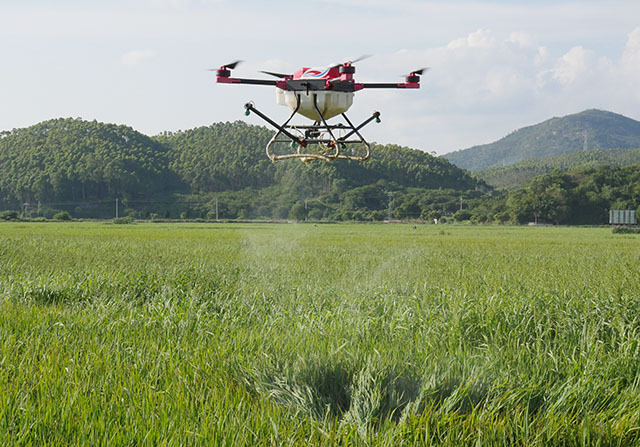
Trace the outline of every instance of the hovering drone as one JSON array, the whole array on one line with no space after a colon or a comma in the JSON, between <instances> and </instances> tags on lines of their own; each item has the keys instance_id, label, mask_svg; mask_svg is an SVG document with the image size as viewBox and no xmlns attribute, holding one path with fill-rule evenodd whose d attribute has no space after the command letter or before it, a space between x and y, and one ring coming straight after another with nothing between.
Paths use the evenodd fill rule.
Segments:
<instances>
[{"instance_id":1,"label":"hovering drone","mask_svg":"<svg viewBox=\"0 0 640 447\"><path fill-rule=\"evenodd\" d=\"M314 68L304 67L292 74L287 74L264 71L262 73L279 78L279 80L233 78L230 72L242 61L236 61L211 70L216 72L216 82L226 84L242 84L275 86L277 103L288 106L293 112L283 124L277 123L256 108L252 101L245 104L245 114L254 113L277 130L265 148L267 155L271 161L295 158L307 162L313 160L331 161L337 159L363 161L369 158L370 146L360 133L361 129L374 120L380 123L380 113L376 111L358 126L354 126L345 113L352 106L354 93L363 89L416 89L420 87L420 77L428 68L417 69L405 76L405 83L358 83L354 81L355 68L354 63L369 56L364 56L354 60L322 68ZM295 125L290 122L296 113L312 120L312 124ZM329 125L328 120L340 114L344 121Z\"/></svg>"}]
</instances>

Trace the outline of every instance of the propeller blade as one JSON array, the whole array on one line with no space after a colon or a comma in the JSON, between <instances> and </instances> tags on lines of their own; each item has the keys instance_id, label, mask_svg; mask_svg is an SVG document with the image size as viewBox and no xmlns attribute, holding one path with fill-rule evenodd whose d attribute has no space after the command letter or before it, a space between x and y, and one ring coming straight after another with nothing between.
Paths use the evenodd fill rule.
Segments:
<instances>
[{"instance_id":1,"label":"propeller blade","mask_svg":"<svg viewBox=\"0 0 640 447\"><path fill-rule=\"evenodd\" d=\"M426 67L422 68L419 68L421 69L411 71L411 72L409 75L412 74L418 75L422 75L422 74L430 69L430 67ZM407 75L405 75L405 76L409 76Z\"/></svg>"},{"instance_id":2,"label":"propeller blade","mask_svg":"<svg viewBox=\"0 0 640 447\"><path fill-rule=\"evenodd\" d=\"M291 77L293 75L280 73L275 72L265 71L259 71L262 73L276 77L281 78Z\"/></svg>"},{"instance_id":3,"label":"propeller blade","mask_svg":"<svg viewBox=\"0 0 640 447\"><path fill-rule=\"evenodd\" d=\"M228 69L235 69L236 66L242 62L244 62L241 60L237 60L231 63L223 65Z\"/></svg>"},{"instance_id":4,"label":"propeller blade","mask_svg":"<svg viewBox=\"0 0 640 447\"><path fill-rule=\"evenodd\" d=\"M365 54L353 60L349 60L342 63L336 64L334 64L329 67L334 68L341 66L345 64L349 64L351 65L355 63L371 57L373 56L371 55L367 55Z\"/></svg>"},{"instance_id":5,"label":"propeller blade","mask_svg":"<svg viewBox=\"0 0 640 447\"><path fill-rule=\"evenodd\" d=\"M233 69L239 64L244 61L239 60L232 62L233 63L223 65L221 68L214 68L206 69L209 71L218 71L222 68L228 69L231 70Z\"/></svg>"},{"instance_id":6,"label":"propeller blade","mask_svg":"<svg viewBox=\"0 0 640 447\"><path fill-rule=\"evenodd\" d=\"M352 61L349 61L350 64L352 64L363 60L369 58L373 56L369 54L366 54L359 57Z\"/></svg>"}]
</instances>

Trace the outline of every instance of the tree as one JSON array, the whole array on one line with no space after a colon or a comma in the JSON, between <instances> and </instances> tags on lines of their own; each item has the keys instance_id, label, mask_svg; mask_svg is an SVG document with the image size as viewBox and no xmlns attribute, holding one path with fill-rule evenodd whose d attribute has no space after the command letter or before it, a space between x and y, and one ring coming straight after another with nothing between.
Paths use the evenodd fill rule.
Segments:
<instances>
[{"instance_id":1,"label":"tree","mask_svg":"<svg viewBox=\"0 0 640 447\"><path fill-rule=\"evenodd\" d=\"M470 211L466 210L459 210L459 211L455 213L453 217L456 222L460 222L469 220L470 219L472 215Z\"/></svg>"},{"instance_id":2,"label":"tree","mask_svg":"<svg viewBox=\"0 0 640 447\"><path fill-rule=\"evenodd\" d=\"M292 206L290 211L289 214L290 217L300 221L300 220L304 220L307 216L307 210L302 202L297 202Z\"/></svg>"}]
</instances>

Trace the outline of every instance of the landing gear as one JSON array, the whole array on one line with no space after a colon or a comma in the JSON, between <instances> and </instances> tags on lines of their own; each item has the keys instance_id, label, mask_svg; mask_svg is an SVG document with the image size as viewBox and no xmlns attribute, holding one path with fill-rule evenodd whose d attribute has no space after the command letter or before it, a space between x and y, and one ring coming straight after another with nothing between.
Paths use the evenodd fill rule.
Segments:
<instances>
[{"instance_id":1,"label":"landing gear","mask_svg":"<svg viewBox=\"0 0 640 447\"><path fill-rule=\"evenodd\" d=\"M250 102L245 105L247 115L253 112L275 128L276 132L267 145L266 150L267 155L271 161L275 161L293 158L297 158L304 162L316 160L332 161L336 159L343 159L357 161L366 161L370 155L370 145L364 139L359 131L373 120L380 123L380 113L376 111L358 126L354 126L348 118L345 113L341 113L344 123L328 124L322 112L318 106L316 93L311 93L313 97L313 104L319 118L311 125L293 125L289 123L300 108L300 94L296 95L297 103L295 108L290 116L281 126L255 108L254 104Z\"/></svg>"}]
</instances>

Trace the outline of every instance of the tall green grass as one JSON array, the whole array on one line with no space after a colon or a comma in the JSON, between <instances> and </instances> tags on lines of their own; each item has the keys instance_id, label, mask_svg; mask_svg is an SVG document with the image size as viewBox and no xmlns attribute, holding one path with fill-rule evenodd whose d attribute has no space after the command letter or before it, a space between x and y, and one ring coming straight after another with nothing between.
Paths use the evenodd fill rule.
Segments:
<instances>
[{"instance_id":1,"label":"tall green grass","mask_svg":"<svg viewBox=\"0 0 640 447\"><path fill-rule=\"evenodd\" d=\"M640 443L640 238L613 234L607 229L485 227L346 225L152 225L118 226L95 223L53 224L0 224L0 444L35 445L476 445L634 445Z\"/></svg>"}]
</instances>

